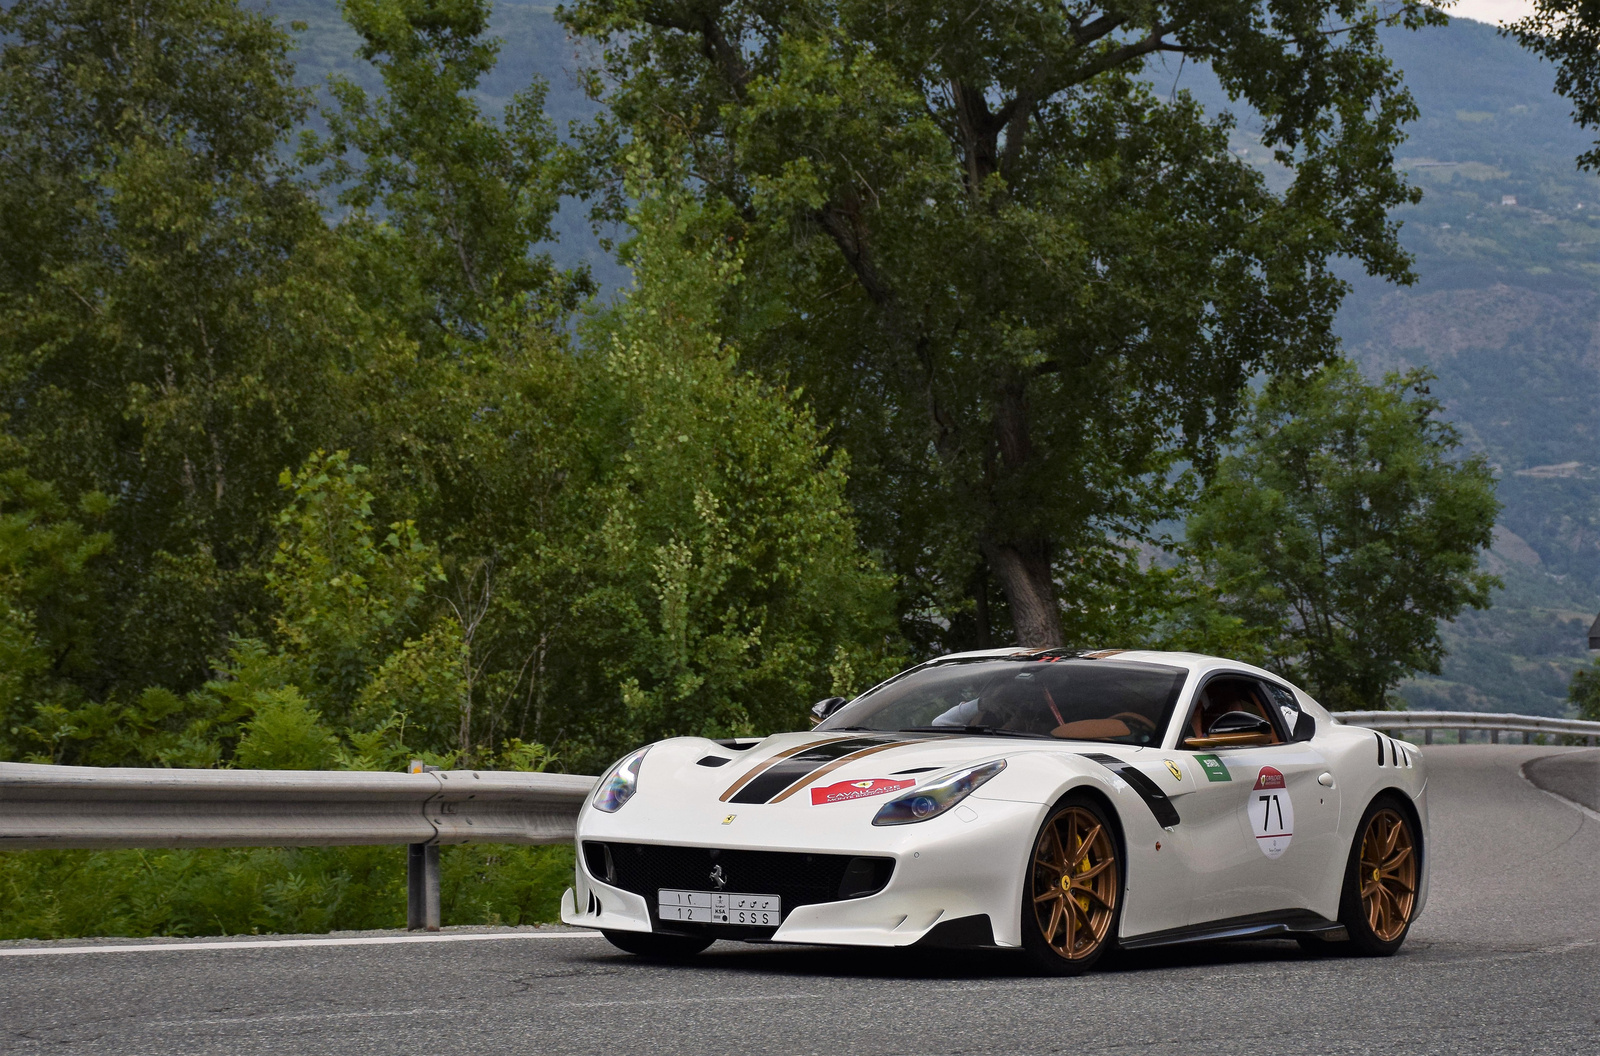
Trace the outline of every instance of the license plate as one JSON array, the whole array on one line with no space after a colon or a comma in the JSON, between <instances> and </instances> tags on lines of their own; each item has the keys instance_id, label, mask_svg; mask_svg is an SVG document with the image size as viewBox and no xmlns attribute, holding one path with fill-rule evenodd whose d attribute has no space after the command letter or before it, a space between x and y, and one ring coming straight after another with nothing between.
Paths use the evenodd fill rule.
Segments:
<instances>
[{"instance_id":1,"label":"license plate","mask_svg":"<svg viewBox=\"0 0 1600 1056\"><path fill-rule=\"evenodd\" d=\"M743 893L658 889L658 913L661 920L775 927L781 923L780 896Z\"/></svg>"}]
</instances>

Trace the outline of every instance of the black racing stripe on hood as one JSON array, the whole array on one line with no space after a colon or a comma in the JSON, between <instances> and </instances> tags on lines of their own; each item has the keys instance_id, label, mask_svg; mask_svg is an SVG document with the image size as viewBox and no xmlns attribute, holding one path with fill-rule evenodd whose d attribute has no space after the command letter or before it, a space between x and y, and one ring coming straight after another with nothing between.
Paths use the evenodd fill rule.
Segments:
<instances>
[{"instance_id":1,"label":"black racing stripe on hood","mask_svg":"<svg viewBox=\"0 0 1600 1056\"><path fill-rule=\"evenodd\" d=\"M1123 778L1145 802L1152 812L1159 824L1166 828L1177 827L1181 819L1170 799L1146 774L1125 761L1106 754L1096 753L1084 753L1085 757L1099 763Z\"/></svg>"},{"instance_id":2,"label":"black racing stripe on hood","mask_svg":"<svg viewBox=\"0 0 1600 1056\"><path fill-rule=\"evenodd\" d=\"M794 755L781 759L744 785L727 801L737 803L765 803L794 784L839 758L857 751L891 742L896 738L877 738L855 737L814 746Z\"/></svg>"}]
</instances>

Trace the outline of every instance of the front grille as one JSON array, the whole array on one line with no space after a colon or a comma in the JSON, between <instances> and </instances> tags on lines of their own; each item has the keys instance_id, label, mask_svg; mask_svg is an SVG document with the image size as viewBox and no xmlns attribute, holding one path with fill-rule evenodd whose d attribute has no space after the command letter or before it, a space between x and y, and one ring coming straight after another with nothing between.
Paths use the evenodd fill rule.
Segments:
<instances>
[{"instance_id":1,"label":"front grille","mask_svg":"<svg viewBox=\"0 0 1600 1056\"><path fill-rule=\"evenodd\" d=\"M662 929L657 913L657 891L662 888L702 891L713 890L712 869L720 865L726 891L750 894L774 894L780 896L783 919L797 906L861 897L879 892L889 881L894 866L893 858L672 846L594 841L584 841L583 851L590 873L607 883L640 895L647 903L654 928ZM731 937L768 938L775 929L671 923L672 930Z\"/></svg>"}]
</instances>

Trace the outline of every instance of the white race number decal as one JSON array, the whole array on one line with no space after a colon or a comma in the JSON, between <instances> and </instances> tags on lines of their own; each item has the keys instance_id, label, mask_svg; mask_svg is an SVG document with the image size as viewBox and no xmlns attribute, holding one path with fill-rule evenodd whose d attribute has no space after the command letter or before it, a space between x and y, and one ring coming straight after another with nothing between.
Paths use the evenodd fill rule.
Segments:
<instances>
[{"instance_id":1,"label":"white race number decal","mask_svg":"<svg viewBox=\"0 0 1600 1056\"><path fill-rule=\"evenodd\" d=\"M1245 810L1258 847L1268 859L1277 859L1287 850L1293 834L1294 820L1293 806L1283 774L1273 767L1267 766L1262 768L1246 803Z\"/></svg>"}]
</instances>

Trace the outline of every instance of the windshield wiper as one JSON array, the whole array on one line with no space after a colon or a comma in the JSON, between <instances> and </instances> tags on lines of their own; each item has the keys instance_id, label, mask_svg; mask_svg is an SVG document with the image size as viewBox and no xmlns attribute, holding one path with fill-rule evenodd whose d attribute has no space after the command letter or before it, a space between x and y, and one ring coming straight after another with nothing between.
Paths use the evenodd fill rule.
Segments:
<instances>
[{"instance_id":1,"label":"windshield wiper","mask_svg":"<svg viewBox=\"0 0 1600 1056\"><path fill-rule=\"evenodd\" d=\"M1051 737L1047 734L1031 733L1024 731L1006 729L984 725L938 725L899 728L896 732L958 733L980 735L1008 736L1034 739Z\"/></svg>"}]
</instances>

